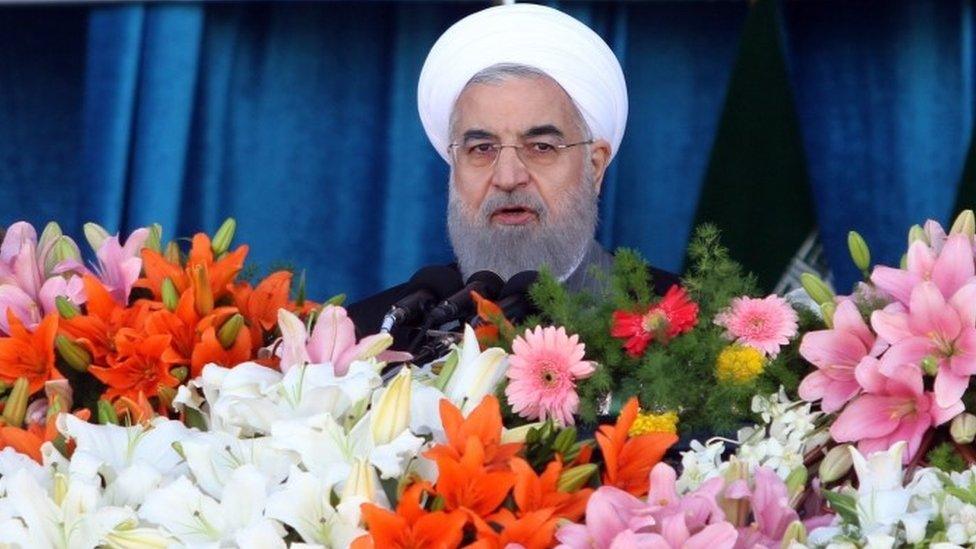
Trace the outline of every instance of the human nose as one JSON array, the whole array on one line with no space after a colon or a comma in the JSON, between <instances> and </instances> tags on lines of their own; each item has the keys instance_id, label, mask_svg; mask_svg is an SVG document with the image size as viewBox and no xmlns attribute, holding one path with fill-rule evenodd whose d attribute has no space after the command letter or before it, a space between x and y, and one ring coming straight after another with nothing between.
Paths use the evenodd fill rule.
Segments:
<instances>
[{"instance_id":1,"label":"human nose","mask_svg":"<svg viewBox=\"0 0 976 549\"><path fill-rule=\"evenodd\" d=\"M513 146L507 146L500 149L493 168L492 177L491 184L501 190L510 191L529 183L529 173L524 163Z\"/></svg>"}]
</instances>

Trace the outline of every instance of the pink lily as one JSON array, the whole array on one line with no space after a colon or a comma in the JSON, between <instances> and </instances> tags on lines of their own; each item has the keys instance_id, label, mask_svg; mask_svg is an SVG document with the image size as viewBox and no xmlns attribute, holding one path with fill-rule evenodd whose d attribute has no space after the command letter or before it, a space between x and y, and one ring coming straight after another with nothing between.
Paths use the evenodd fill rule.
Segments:
<instances>
[{"instance_id":1,"label":"pink lily","mask_svg":"<svg viewBox=\"0 0 976 549\"><path fill-rule=\"evenodd\" d=\"M968 236L961 234L949 235L941 250L937 252L923 241L915 241L909 248L907 256L907 269L903 270L885 266L876 267L871 276L872 283L904 305L908 305L912 291L918 284L927 281L933 281L944 295L953 295L964 285L973 280L976 269L972 244Z\"/></svg>"},{"instance_id":2,"label":"pink lily","mask_svg":"<svg viewBox=\"0 0 976 549\"><path fill-rule=\"evenodd\" d=\"M9 309L30 329L37 325L44 316L56 310L55 297L64 296L77 305L85 302L82 280L65 267L65 262L55 266L48 273L44 268L46 257L37 251L36 230L26 222L17 222L9 228L0 247L0 332L9 333L6 313Z\"/></svg>"},{"instance_id":3,"label":"pink lily","mask_svg":"<svg viewBox=\"0 0 976 549\"><path fill-rule=\"evenodd\" d=\"M970 376L976 373L976 283L967 284L958 289L947 302L939 288L932 282L923 282L912 291L908 309L895 304L872 314L872 325L879 336L892 344L881 360L881 372L887 375L904 364L929 364L926 368L927 373L936 373L934 389L938 405L947 407L959 401L968 386ZM937 366L937 373L928 370Z\"/></svg>"},{"instance_id":4,"label":"pink lily","mask_svg":"<svg viewBox=\"0 0 976 549\"><path fill-rule=\"evenodd\" d=\"M873 452L886 450L898 441L907 441L908 451L903 457L907 463L918 449L923 436L928 429L945 423L964 410L964 404L960 400L947 407L939 406L932 394L924 391L922 373L919 367L913 364L903 363L886 374L881 373L879 361L868 357L857 366L855 374L865 393L859 396L848 405L831 426L830 432L833 439L839 442L857 442L859 450L866 455Z\"/></svg>"},{"instance_id":5,"label":"pink lily","mask_svg":"<svg viewBox=\"0 0 976 549\"><path fill-rule=\"evenodd\" d=\"M743 549L755 547L766 547L779 545L789 525L793 522L799 520L799 515L790 505L787 487L774 471L765 467L757 467L754 472L754 487L750 495L750 501L753 517L753 524L738 527L740 535L735 547Z\"/></svg>"},{"instance_id":6,"label":"pink lily","mask_svg":"<svg viewBox=\"0 0 976 549\"><path fill-rule=\"evenodd\" d=\"M611 486L604 486L597 489L589 498L586 509L586 522L582 524L568 524L557 530L556 537L561 543L558 547L569 549L598 548L610 548L621 534L629 531L633 533L651 527L656 522L650 515L646 504L627 492Z\"/></svg>"},{"instance_id":7,"label":"pink lily","mask_svg":"<svg viewBox=\"0 0 976 549\"><path fill-rule=\"evenodd\" d=\"M804 336L800 346L800 354L818 368L805 377L799 387L799 396L808 401L822 400L821 405L822 410L827 413L835 412L859 393L861 388L855 377L855 367L866 357L879 355L885 346L884 342L876 340L875 335L864 321L854 301L843 301L838 305L833 318L834 328L810 332Z\"/></svg>"},{"instance_id":8,"label":"pink lily","mask_svg":"<svg viewBox=\"0 0 976 549\"><path fill-rule=\"evenodd\" d=\"M394 342L389 334L376 334L365 337L357 343L354 324L343 307L327 305L321 312L310 334L307 333L304 323L295 315L281 308L278 313L279 324L282 334L282 344L278 351L281 358L281 369L285 372L293 366L305 363L320 364L332 364L338 377L346 374L351 363L358 360L365 360L374 357L381 361L394 360L409 360L410 354L384 351Z\"/></svg>"},{"instance_id":9,"label":"pink lily","mask_svg":"<svg viewBox=\"0 0 976 549\"><path fill-rule=\"evenodd\" d=\"M95 272L102 283L116 302L124 306L128 304L129 296L132 288L139 277L142 267L140 252L149 236L149 229L141 228L132 232L126 240L125 244L121 246L119 234L105 239L95 252L99 262Z\"/></svg>"}]
</instances>

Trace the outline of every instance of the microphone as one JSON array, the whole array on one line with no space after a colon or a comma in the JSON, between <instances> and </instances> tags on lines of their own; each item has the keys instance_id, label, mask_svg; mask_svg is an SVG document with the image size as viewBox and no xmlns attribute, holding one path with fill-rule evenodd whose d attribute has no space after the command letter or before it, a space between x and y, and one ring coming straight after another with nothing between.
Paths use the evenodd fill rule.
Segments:
<instances>
[{"instance_id":1,"label":"microphone","mask_svg":"<svg viewBox=\"0 0 976 549\"><path fill-rule=\"evenodd\" d=\"M528 291L538 278L538 271L523 271L512 276L499 293L497 304L506 318L514 323L520 322L537 310L535 306L528 297Z\"/></svg>"},{"instance_id":2,"label":"microphone","mask_svg":"<svg viewBox=\"0 0 976 549\"><path fill-rule=\"evenodd\" d=\"M464 287L443 301L430 311L425 322L426 328L439 326L451 320L470 317L474 312L475 305L471 295L471 291L476 291L485 298L492 300L496 299L500 291L504 285L504 281L496 274L490 271L479 271L470 276Z\"/></svg>"},{"instance_id":3,"label":"microphone","mask_svg":"<svg viewBox=\"0 0 976 549\"><path fill-rule=\"evenodd\" d=\"M450 351L452 345L457 344L461 341L462 335L457 333L432 330L426 332L427 339L426 343L415 353L409 362L418 366L422 366L429 362L445 355ZM387 369L381 374L381 378L384 384L394 377L404 366L404 364L400 364Z\"/></svg>"},{"instance_id":4,"label":"microphone","mask_svg":"<svg viewBox=\"0 0 976 549\"><path fill-rule=\"evenodd\" d=\"M412 323L421 318L440 300L453 294L462 284L461 276L456 269L446 266L427 266L416 272L408 282L408 289L412 290L408 295L395 303L384 317L379 333L388 333L396 326L408 323Z\"/></svg>"}]
</instances>

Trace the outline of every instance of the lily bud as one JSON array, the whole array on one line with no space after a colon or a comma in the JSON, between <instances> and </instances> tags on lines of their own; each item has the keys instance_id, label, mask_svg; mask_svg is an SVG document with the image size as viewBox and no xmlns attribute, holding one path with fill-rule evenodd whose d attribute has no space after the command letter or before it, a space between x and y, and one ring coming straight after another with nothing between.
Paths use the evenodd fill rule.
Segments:
<instances>
[{"instance_id":1,"label":"lily bud","mask_svg":"<svg viewBox=\"0 0 976 549\"><path fill-rule=\"evenodd\" d=\"M181 382L185 381L189 374L189 369L185 366L180 366L171 369L170 374Z\"/></svg>"},{"instance_id":2,"label":"lily bud","mask_svg":"<svg viewBox=\"0 0 976 549\"><path fill-rule=\"evenodd\" d=\"M162 253L162 244L161 240L162 236L162 226L157 223L153 223L149 228L149 233L142 247L150 249L158 253Z\"/></svg>"},{"instance_id":3,"label":"lily bud","mask_svg":"<svg viewBox=\"0 0 976 549\"><path fill-rule=\"evenodd\" d=\"M833 328L833 321L834 315L836 311L836 304L833 302L825 302L820 305L821 315L825 323L828 328Z\"/></svg>"},{"instance_id":4,"label":"lily bud","mask_svg":"<svg viewBox=\"0 0 976 549\"><path fill-rule=\"evenodd\" d=\"M174 265L182 265L181 254L179 246L175 241L170 241L167 245L164 252L164 257L166 261Z\"/></svg>"},{"instance_id":5,"label":"lily bud","mask_svg":"<svg viewBox=\"0 0 976 549\"><path fill-rule=\"evenodd\" d=\"M228 251L236 230L236 221L232 218L227 218L216 232L211 242L211 247L215 256L219 256Z\"/></svg>"},{"instance_id":6,"label":"lily bud","mask_svg":"<svg viewBox=\"0 0 976 549\"><path fill-rule=\"evenodd\" d=\"M20 377L15 382L12 389L7 398L4 407L2 417L6 424L15 427L22 427L25 418L30 394L29 389L29 380L25 377Z\"/></svg>"},{"instance_id":7,"label":"lily bud","mask_svg":"<svg viewBox=\"0 0 976 549\"><path fill-rule=\"evenodd\" d=\"M345 500L355 497L359 497L369 502L374 502L376 489L372 467L369 463L359 459L356 459L353 464L348 478L341 494L341 500Z\"/></svg>"},{"instance_id":8,"label":"lily bud","mask_svg":"<svg viewBox=\"0 0 976 549\"><path fill-rule=\"evenodd\" d=\"M734 499L728 498L720 498L719 503L728 520L735 525L740 525L744 523L750 510L749 506L749 502L747 498ZM747 480L749 477L749 468L747 464L733 457L729 462L729 465L723 476L728 486L737 481L742 480Z\"/></svg>"},{"instance_id":9,"label":"lily bud","mask_svg":"<svg viewBox=\"0 0 976 549\"><path fill-rule=\"evenodd\" d=\"M970 413L963 413L956 416L951 423L950 429L950 433L954 441L960 444L970 444L976 437L976 416Z\"/></svg>"},{"instance_id":10,"label":"lily bud","mask_svg":"<svg viewBox=\"0 0 976 549\"><path fill-rule=\"evenodd\" d=\"M453 350L446 358L438 373L437 377L434 381L434 387L443 392L448 384L456 369L460 358L460 354L458 350Z\"/></svg>"},{"instance_id":11,"label":"lily bud","mask_svg":"<svg viewBox=\"0 0 976 549\"><path fill-rule=\"evenodd\" d=\"M97 415L98 423L104 425L111 424L118 425L119 419L116 411L113 405L107 400L102 399L97 402Z\"/></svg>"},{"instance_id":12,"label":"lily bud","mask_svg":"<svg viewBox=\"0 0 976 549\"><path fill-rule=\"evenodd\" d=\"M500 441L502 444L513 443L525 443L528 434L531 429L538 429L542 424L542 422L536 422L517 427L512 429L503 429Z\"/></svg>"},{"instance_id":13,"label":"lily bud","mask_svg":"<svg viewBox=\"0 0 976 549\"><path fill-rule=\"evenodd\" d=\"M976 232L976 216L972 210L968 209L962 212L958 215L951 228L949 234L964 234L972 238Z\"/></svg>"},{"instance_id":14,"label":"lily bud","mask_svg":"<svg viewBox=\"0 0 976 549\"><path fill-rule=\"evenodd\" d=\"M819 304L834 301L835 295L825 282L815 275L811 273L803 273L801 276L801 282L803 287L811 298Z\"/></svg>"},{"instance_id":15,"label":"lily bud","mask_svg":"<svg viewBox=\"0 0 976 549\"><path fill-rule=\"evenodd\" d=\"M575 443L577 434L576 429L572 427L566 427L558 433L552 445L552 448L561 454L565 455Z\"/></svg>"},{"instance_id":16,"label":"lily bud","mask_svg":"<svg viewBox=\"0 0 976 549\"><path fill-rule=\"evenodd\" d=\"M59 354L66 364L73 369L79 372L86 372L92 361L92 356L83 346L71 340L62 334L58 334L55 338L55 346Z\"/></svg>"},{"instance_id":17,"label":"lily bud","mask_svg":"<svg viewBox=\"0 0 976 549\"><path fill-rule=\"evenodd\" d=\"M866 273L870 266L870 252L866 242L860 234L855 231L848 232L848 246L853 261L860 271Z\"/></svg>"},{"instance_id":18,"label":"lily bud","mask_svg":"<svg viewBox=\"0 0 976 549\"><path fill-rule=\"evenodd\" d=\"M801 465L791 470L785 481L791 503L795 502L796 498L804 492L808 478L808 472L806 467Z\"/></svg>"},{"instance_id":19,"label":"lily bud","mask_svg":"<svg viewBox=\"0 0 976 549\"><path fill-rule=\"evenodd\" d=\"M70 319L82 314L79 308L65 296L57 296L55 299L55 305L61 317L65 319Z\"/></svg>"},{"instance_id":20,"label":"lily bud","mask_svg":"<svg viewBox=\"0 0 976 549\"><path fill-rule=\"evenodd\" d=\"M47 275L51 274L54 268L63 262L70 259L80 261L81 255L80 251L74 241L70 237L64 236L60 236L53 244L44 259L44 270Z\"/></svg>"},{"instance_id":21,"label":"lily bud","mask_svg":"<svg viewBox=\"0 0 976 549\"><path fill-rule=\"evenodd\" d=\"M907 254L903 254L901 257L899 264L899 268L905 271L908 267L907 258Z\"/></svg>"},{"instance_id":22,"label":"lily bud","mask_svg":"<svg viewBox=\"0 0 976 549\"><path fill-rule=\"evenodd\" d=\"M916 224L911 227L908 234L908 245L911 246L914 242L919 241L923 242L927 245L930 244L928 237L924 230L921 226Z\"/></svg>"},{"instance_id":23,"label":"lily bud","mask_svg":"<svg viewBox=\"0 0 976 549\"><path fill-rule=\"evenodd\" d=\"M105 240L110 236L106 230L101 226L92 222L84 223L83 231L87 241L93 250L97 250L100 249Z\"/></svg>"},{"instance_id":24,"label":"lily bud","mask_svg":"<svg viewBox=\"0 0 976 549\"><path fill-rule=\"evenodd\" d=\"M202 317L211 313L214 307L214 300L207 270L204 265L195 265L193 268L193 280L194 302L197 313Z\"/></svg>"},{"instance_id":25,"label":"lily bud","mask_svg":"<svg viewBox=\"0 0 976 549\"><path fill-rule=\"evenodd\" d=\"M172 312L177 309L180 297L173 281L168 277L163 279L161 286L161 293L162 301L166 309Z\"/></svg>"},{"instance_id":26,"label":"lily bud","mask_svg":"<svg viewBox=\"0 0 976 549\"><path fill-rule=\"evenodd\" d=\"M411 385L411 372L409 368L403 367L393 379L380 397L373 411L370 428L374 444L379 445L387 444L408 428L410 417Z\"/></svg>"},{"instance_id":27,"label":"lily bud","mask_svg":"<svg viewBox=\"0 0 976 549\"><path fill-rule=\"evenodd\" d=\"M573 493L581 489L598 469L597 464L587 463L570 468L561 472L557 482L557 490L566 493Z\"/></svg>"},{"instance_id":28,"label":"lily bud","mask_svg":"<svg viewBox=\"0 0 976 549\"><path fill-rule=\"evenodd\" d=\"M818 472L820 480L824 484L830 483L840 479L847 475L853 465L853 461L849 444L844 444L835 447L828 451L824 459L820 462Z\"/></svg>"},{"instance_id":29,"label":"lily bud","mask_svg":"<svg viewBox=\"0 0 976 549\"><path fill-rule=\"evenodd\" d=\"M241 314L237 313L227 319L218 331L217 337L221 345L224 349L230 349L233 345L237 338L241 329L245 323L244 318Z\"/></svg>"},{"instance_id":30,"label":"lily bud","mask_svg":"<svg viewBox=\"0 0 976 549\"><path fill-rule=\"evenodd\" d=\"M330 305L338 306L342 306L345 301L347 296L344 292L339 294L335 295L330 298L324 303L322 307Z\"/></svg>"},{"instance_id":31,"label":"lily bud","mask_svg":"<svg viewBox=\"0 0 976 549\"><path fill-rule=\"evenodd\" d=\"M807 532L805 527L801 521L792 521L789 525L784 533L781 543L781 549L789 549L796 544L802 545L806 543L807 539Z\"/></svg>"},{"instance_id":32,"label":"lily bud","mask_svg":"<svg viewBox=\"0 0 976 549\"><path fill-rule=\"evenodd\" d=\"M38 241L37 248L39 250L46 250L53 246L54 242L63 235L62 230L57 222L51 221L45 227Z\"/></svg>"}]
</instances>

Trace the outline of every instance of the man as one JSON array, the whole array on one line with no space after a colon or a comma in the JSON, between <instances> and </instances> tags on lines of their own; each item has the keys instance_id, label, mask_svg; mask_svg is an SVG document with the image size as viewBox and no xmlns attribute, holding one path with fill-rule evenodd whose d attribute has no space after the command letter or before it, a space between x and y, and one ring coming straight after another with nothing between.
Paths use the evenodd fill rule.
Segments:
<instances>
[{"instance_id":1,"label":"man","mask_svg":"<svg viewBox=\"0 0 976 549\"><path fill-rule=\"evenodd\" d=\"M627 92L622 70L612 51L596 33L575 19L550 7L526 4L495 6L468 16L449 28L433 46L421 71L418 88L418 106L422 123L433 146L450 166L448 228L459 271L464 280L477 271L490 270L507 279L519 272L547 267L571 290L600 290L600 278L592 276L593 269L606 272L612 264L612 256L595 241L599 193L607 167L619 148L627 118ZM351 306L349 312L362 333L376 332L390 306L411 291L403 284ZM678 280L673 274L651 269L656 291L661 294Z\"/></svg>"}]
</instances>

